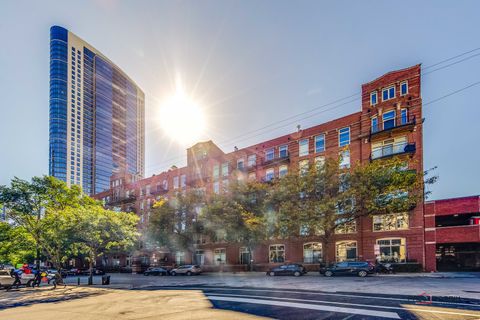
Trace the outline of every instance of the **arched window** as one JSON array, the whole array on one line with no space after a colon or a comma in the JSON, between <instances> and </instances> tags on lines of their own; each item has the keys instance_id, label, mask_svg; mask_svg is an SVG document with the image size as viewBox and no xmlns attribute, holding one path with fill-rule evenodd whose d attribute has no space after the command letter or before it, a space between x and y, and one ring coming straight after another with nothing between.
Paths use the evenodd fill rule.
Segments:
<instances>
[{"instance_id":1,"label":"arched window","mask_svg":"<svg viewBox=\"0 0 480 320\"><path fill-rule=\"evenodd\" d=\"M377 260L381 262L406 262L406 238L385 238L377 240L377 244L379 248L379 255L377 255Z\"/></svg>"},{"instance_id":2,"label":"arched window","mask_svg":"<svg viewBox=\"0 0 480 320\"><path fill-rule=\"evenodd\" d=\"M322 259L322 244L318 242L311 242L309 243L305 243L303 246L303 262L306 263L319 263Z\"/></svg>"},{"instance_id":3,"label":"arched window","mask_svg":"<svg viewBox=\"0 0 480 320\"><path fill-rule=\"evenodd\" d=\"M340 241L336 243L336 260L339 261L355 261L357 258L357 242L355 241Z\"/></svg>"}]
</instances>

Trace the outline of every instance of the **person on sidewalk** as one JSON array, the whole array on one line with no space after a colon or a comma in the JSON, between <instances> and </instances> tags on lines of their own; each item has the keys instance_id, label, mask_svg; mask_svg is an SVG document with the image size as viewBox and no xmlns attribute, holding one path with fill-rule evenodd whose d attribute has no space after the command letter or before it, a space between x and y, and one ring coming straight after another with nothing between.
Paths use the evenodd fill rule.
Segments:
<instances>
[{"instance_id":1,"label":"person on sidewalk","mask_svg":"<svg viewBox=\"0 0 480 320\"><path fill-rule=\"evenodd\" d=\"M21 280L20 275L18 270L13 270L13 276L15 279L15 280L12 285L12 287L16 286L17 290L18 288L21 284Z\"/></svg>"}]
</instances>

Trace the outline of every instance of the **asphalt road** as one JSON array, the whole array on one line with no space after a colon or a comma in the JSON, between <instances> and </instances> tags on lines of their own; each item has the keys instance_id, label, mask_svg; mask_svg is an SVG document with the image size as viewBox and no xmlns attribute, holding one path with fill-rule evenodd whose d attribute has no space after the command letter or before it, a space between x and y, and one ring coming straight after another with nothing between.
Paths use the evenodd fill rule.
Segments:
<instances>
[{"instance_id":1,"label":"asphalt road","mask_svg":"<svg viewBox=\"0 0 480 320\"><path fill-rule=\"evenodd\" d=\"M278 319L348 319L353 320L366 319L480 319L480 301L456 302L445 298L426 304L428 297L385 294L365 294L342 292L326 292L294 289L248 288L203 286L157 286L141 289L146 290L184 289L201 290L211 302L215 308L235 311Z\"/></svg>"}]
</instances>

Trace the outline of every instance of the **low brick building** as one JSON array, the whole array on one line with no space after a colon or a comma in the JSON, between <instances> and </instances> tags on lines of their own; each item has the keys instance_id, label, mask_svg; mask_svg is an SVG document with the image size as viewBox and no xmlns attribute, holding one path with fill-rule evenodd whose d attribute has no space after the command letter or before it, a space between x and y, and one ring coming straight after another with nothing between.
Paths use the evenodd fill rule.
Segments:
<instances>
[{"instance_id":1,"label":"low brick building","mask_svg":"<svg viewBox=\"0 0 480 320\"><path fill-rule=\"evenodd\" d=\"M161 197L170 197L182 190L194 189L207 195L222 192L232 179L255 179L263 182L282 176L290 170L296 170L311 163L324 161L326 157L338 157L341 153L343 160L341 165L347 167L391 156L402 156L409 169L423 172L421 77L421 66L417 65L404 69L390 72L362 86L362 95L360 111L313 127L298 130L289 134L251 146L226 153L211 141L197 143L187 150L187 166L169 170L145 179L135 181L133 176L119 173L111 178L111 189L95 196L99 199L103 199L108 206L120 210L136 212L140 217L140 229L148 222L150 206ZM338 260L380 260L400 263L415 262L425 266L423 203L419 203L413 210L393 215L379 215L372 218L363 218L337 232L329 256ZM179 252L173 253L159 249L142 253L144 264L155 264L159 262L194 263L203 265L205 269L232 268L243 269L251 259L259 270L270 264L288 261L299 262L316 267L324 254L324 249L318 238L293 238L268 241L254 249L252 256L238 244L226 243L208 243L206 239L198 239L195 252Z\"/></svg>"},{"instance_id":2,"label":"low brick building","mask_svg":"<svg viewBox=\"0 0 480 320\"><path fill-rule=\"evenodd\" d=\"M425 203L425 235L426 263L425 267L427 271L469 271L473 270L480 271L480 196L472 196L458 198L430 201Z\"/></svg>"}]
</instances>

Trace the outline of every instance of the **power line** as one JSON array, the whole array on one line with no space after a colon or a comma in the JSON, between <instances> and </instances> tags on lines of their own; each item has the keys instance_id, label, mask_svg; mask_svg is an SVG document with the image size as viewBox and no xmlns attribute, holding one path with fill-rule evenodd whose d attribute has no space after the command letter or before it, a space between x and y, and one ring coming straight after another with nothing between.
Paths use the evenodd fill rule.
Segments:
<instances>
[{"instance_id":1,"label":"power line","mask_svg":"<svg viewBox=\"0 0 480 320\"><path fill-rule=\"evenodd\" d=\"M295 122L307 119L325 112L330 111L358 100L358 98L348 101L327 109L311 114L311 112L318 110L356 96L360 94L359 92L355 93L325 104L313 108L303 112L269 124L260 128L250 131L229 139L219 142L220 146L230 142L241 142L288 126ZM446 65L427 72L422 73L421 76L427 75L443 69L471 59L480 55L478 52L477 54L469 56L465 58ZM480 47L462 53L458 55L445 59L434 64L422 68L425 70L455 59L476 51L480 50ZM186 159L185 155L178 156L168 159L147 168L161 167L165 163L180 159ZM284 125L276 127L270 130L251 136L251 134L263 131L277 124L285 122L294 118L294 122L290 122ZM468 87L460 89L459 92L467 89L477 84L473 84ZM295 118L309 114L309 116L297 119ZM432 101L428 104L438 101L437 99ZM457 92L455 92L445 96L447 97ZM244 137L243 139L237 140L237 139ZM410 80L412 77L406 80Z\"/></svg>"}]
</instances>

